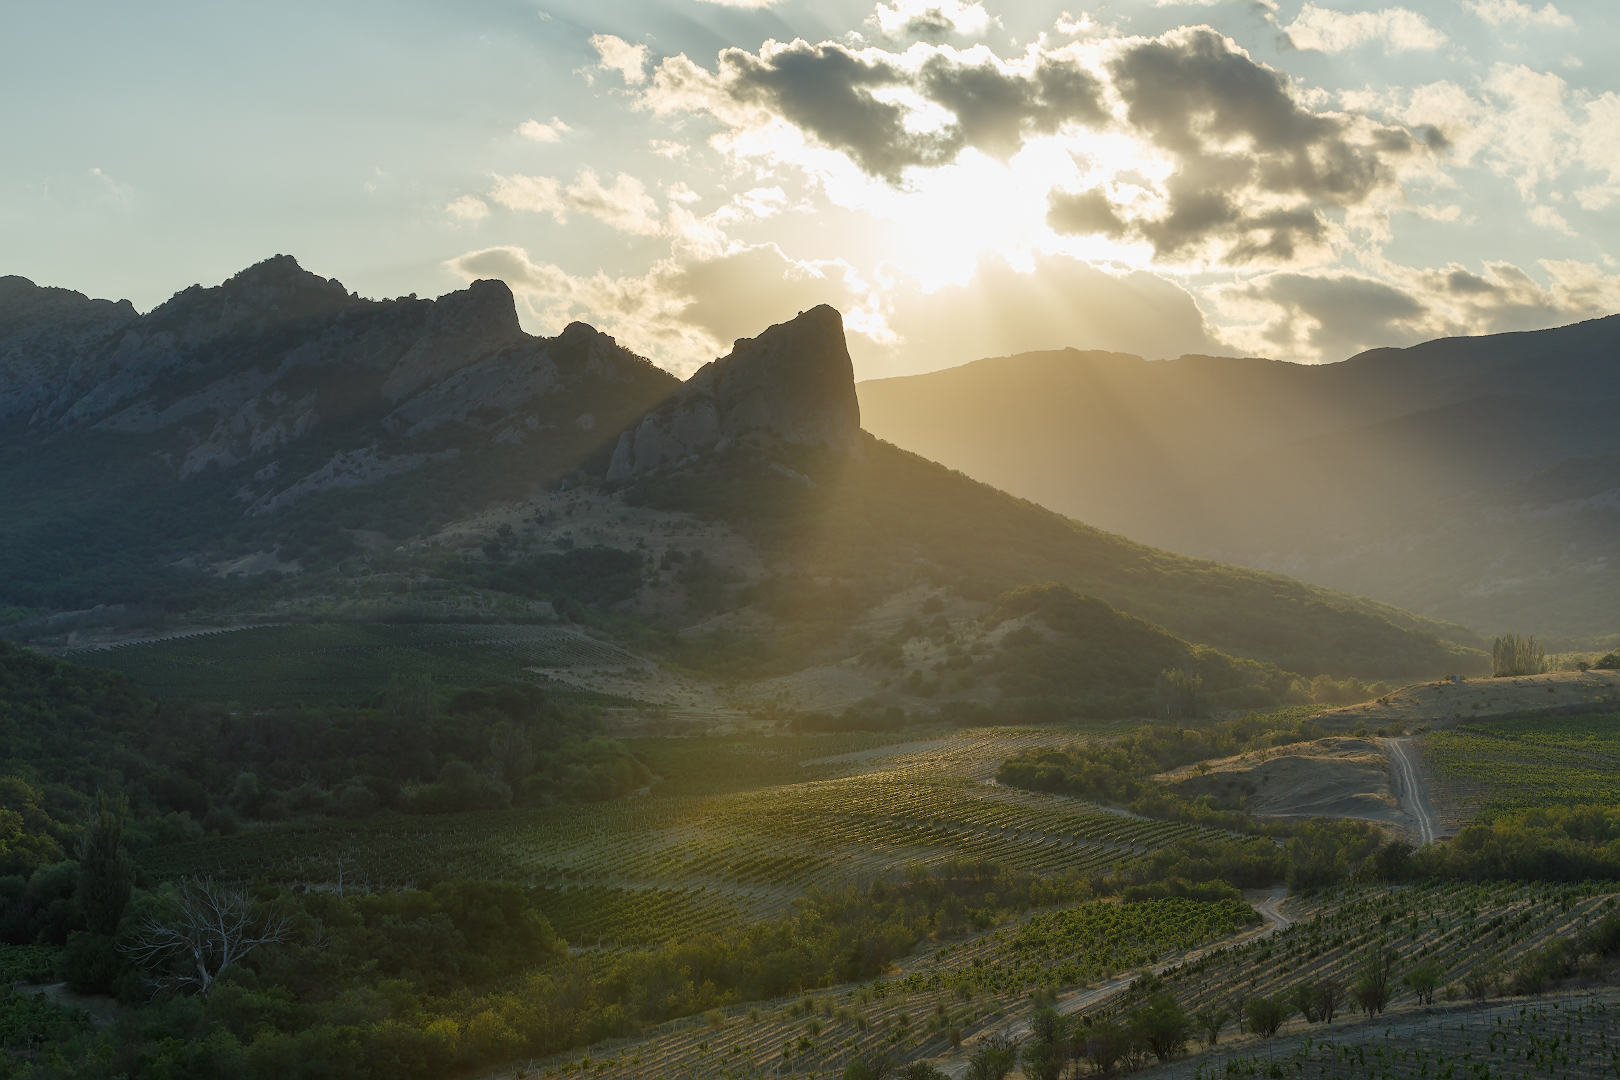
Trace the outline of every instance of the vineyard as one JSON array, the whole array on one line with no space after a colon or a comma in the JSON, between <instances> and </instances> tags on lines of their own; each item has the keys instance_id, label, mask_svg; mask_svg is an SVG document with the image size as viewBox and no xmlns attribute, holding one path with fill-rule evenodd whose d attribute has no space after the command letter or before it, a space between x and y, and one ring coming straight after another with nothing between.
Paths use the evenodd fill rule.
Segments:
<instances>
[{"instance_id":1,"label":"vineyard","mask_svg":"<svg viewBox=\"0 0 1620 1080\"><path fill-rule=\"evenodd\" d=\"M1200 832L1197 827L1124 817L1064 797L1023 792L984 783L1007 753L1068 736L1052 732L976 731L951 734L923 746L901 743L884 752L882 738L871 735L664 741L647 752L662 770L692 757L691 746L704 749L715 786L745 785L729 794L659 794L617 803L409 818L398 817L266 828L153 850L142 865L160 878L195 872L246 879L270 871L272 880L323 887L342 879L363 888L391 887L446 876L497 877L550 889L683 890L699 924L739 907L756 915L780 910L812 887L867 882L914 862L928 868L951 859L984 859L1042 876L1094 873ZM585 933L622 941L627 936L592 922Z\"/></svg>"},{"instance_id":2,"label":"vineyard","mask_svg":"<svg viewBox=\"0 0 1620 1080\"><path fill-rule=\"evenodd\" d=\"M1445 1009L1445 1013L1391 1024L1366 1024L1361 1031L1328 1038L1293 1040L1259 1051L1223 1056L1219 1062L1202 1063L1192 1072L1192 1080L1221 1080L1251 1077L1333 1077L1345 1080L1435 1080L1452 1077L1496 1080L1541 1075L1575 1078L1620 1076L1620 994L1605 991L1564 996L1563 1000L1506 1003Z\"/></svg>"},{"instance_id":3,"label":"vineyard","mask_svg":"<svg viewBox=\"0 0 1620 1080\"><path fill-rule=\"evenodd\" d=\"M251 705L279 705L296 701L343 702L368 697L396 674L425 674L444 685L479 685L493 680L525 677L529 668L639 668L641 661L621 649L570 629L538 625L303 623L244 628L72 653L74 662L125 672L160 695L210 701L235 701Z\"/></svg>"},{"instance_id":4,"label":"vineyard","mask_svg":"<svg viewBox=\"0 0 1620 1080\"><path fill-rule=\"evenodd\" d=\"M763 1077L835 1078L853 1056L884 1050L904 1060L928 1059L952 1075L962 1075L976 1038L1018 1027L1038 1001L1054 1000L1062 1012L1078 1006L1091 1017L1124 1016L1142 999L1130 986L1129 972L1150 970L1186 1010L1233 1008L1256 995L1282 995L1298 984L1336 977L1347 984L1358 964L1374 950L1394 948L1402 971L1420 959L1434 959L1445 973L1442 1005L1422 1009L1403 991L1384 1015L1372 1021L1344 1009L1334 1025L1290 1020L1275 1039L1263 1040L1229 1025L1215 1048L1195 1047L1187 1060L1146 1070L1187 1080L1341 1077L1345 1080L1484 1080L1531 1075L1612 1076L1620 1048L1620 995L1610 990L1561 1000L1512 998L1473 1003L1463 991L1464 979L1485 969L1509 971L1524 955L1558 937L1567 937L1617 905L1613 896L1594 888L1507 884L1406 887L1348 887L1286 902L1293 923L1276 933L1233 936L1254 923L1253 910L1242 904L1196 904L1172 899L1135 904L1095 903L1023 916L1017 923L907 959L897 977L786 1000L725 1009L650 1031L643 1036L528 1066L543 1075Z\"/></svg>"},{"instance_id":5,"label":"vineyard","mask_svg":"<svg viewBox=\"0 0 1620 1080\"><path fill-rule=\"evenodd\" d=\"M1433 731L1419 738L1425 767L1431 777L1439 803L1452 809L1454 816L1471 816L1470 812L1513 809L1560 804L1620 804L1620 712L1491 722Z\"/></svg>"}]
</instances>

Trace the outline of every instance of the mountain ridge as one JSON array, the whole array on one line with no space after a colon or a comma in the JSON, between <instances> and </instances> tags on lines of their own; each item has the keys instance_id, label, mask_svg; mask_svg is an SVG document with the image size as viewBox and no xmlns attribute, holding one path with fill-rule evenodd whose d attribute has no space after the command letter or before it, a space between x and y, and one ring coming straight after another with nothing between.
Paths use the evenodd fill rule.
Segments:
<instances>
[{"instance_id":1,"label":"mountain ridge","mask_svg":"<svg viewBox=\"0 0 1620 1080\"><path fill-rule=\"evenodd\" d=\"M1592 617L1558 619L1552 595L1572 600L1595 586L1620 602L1620 585L1607 570L1578 581L1555 568L1567 559L1547 540L1541 558L1552 561L1552 575L1515 571L1507 591L1524 599L1519 607L1503 599L1491 564L1502 554L1475 548L1466 580L1439 553L1405 567L1395 555L1357 562L1353 552L1409 548L1464 510L1459 501L1519 482L1564 460L1620 452L1620 429L1610 420L1620 402L1620 315L1548 330L1439 340L1404 349L1372 350L1335 365L1295 365L1252 358L1183 357L1173 362L1073 350L991 358L933 374L861 383L863 414L871 431L991 483L1116 532L1181 553L1285 572L1437 617L1503 631L1522 609L1539 632L1579 637L1620 630ZM1612 523L1594 512L1580 536L1563 536L1599 563L1614 557L1603 538ZM1426 577L1452 581L1446 598L1420 586Z\"/></svg>"}]
</instances>

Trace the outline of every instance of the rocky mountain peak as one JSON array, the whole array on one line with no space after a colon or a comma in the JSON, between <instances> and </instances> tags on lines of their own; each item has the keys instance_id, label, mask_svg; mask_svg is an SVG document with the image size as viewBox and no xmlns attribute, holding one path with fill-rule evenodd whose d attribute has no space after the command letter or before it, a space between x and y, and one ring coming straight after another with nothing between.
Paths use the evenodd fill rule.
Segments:
<instances>
[{"instance_id":1,"label":"rocky mountain peak","mask_svg":"<svg viewBox=\"0 0 1620 1080\"><path fill-rule=\"evenodd\" d=\"M738 339L729 355L704 366L667 402L648 414L634 430L624 434L615 450L607 478L618 479L680 459L730 438L757 437L801 445L822 445L846 451L856 447L860 424L859 406L840 312L823 304L749 339Z\"/></svg>"}]
</instances>

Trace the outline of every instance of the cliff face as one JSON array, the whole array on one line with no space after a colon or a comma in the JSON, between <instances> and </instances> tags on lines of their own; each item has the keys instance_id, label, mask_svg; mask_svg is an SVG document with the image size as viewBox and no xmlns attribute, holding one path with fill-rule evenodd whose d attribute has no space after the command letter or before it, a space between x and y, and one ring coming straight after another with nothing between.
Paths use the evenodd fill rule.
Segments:
<instances>
[{"instance_id":1,"label":"cliff face","mask_svg":"<svg viewBox=\"0 0 1620 1080\"><path fill-rule=\"evenodd\" d=\"M272 512L329 487L365 485L467 452L523 446L525 463L542 475L574 467L591 451L581 433L603 424L595 439L609 438L679 386L676 379L585 324L573 324L556 338L531 337L519 326L511 292L503 282L484 279L437 299L366 300L301 267L289 256L275 256L214 287L192 286L143 316L123 300L115 304L13 277L0 279L0 438L72 437L78 429L140 438L141 452L159 455L179 482L218 471L232 474L237 497L251 515ZM46 468L50 452L42 442L37 449Z\"/></svg>"},{"instance_id":2,"label":"cliff face","mask_svg":"<svg viewBox=\"0 0 1620 1080\"><path fill-rule=\"evenodd\" d=\"M607 479L622 479L729 441L747 438L852 450L856 447L861 420L840 312L823 304L788 322L772 326L754 339L738 339L731 354L700 369L670 400L647 414L633 431L624 432L615 448Z\"/></svg>"}]
</instances>

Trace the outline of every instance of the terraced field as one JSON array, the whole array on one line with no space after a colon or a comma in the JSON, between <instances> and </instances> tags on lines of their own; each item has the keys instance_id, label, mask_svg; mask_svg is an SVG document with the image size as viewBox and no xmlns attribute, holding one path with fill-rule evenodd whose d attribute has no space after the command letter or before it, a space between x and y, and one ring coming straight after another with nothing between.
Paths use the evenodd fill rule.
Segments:
<instances>
[{"instance_id":1,"label":"terraced field","mask_svg":"<svg viewBox=\"0 0 1620 1080\"><path fill-rule=\"evenodd\" d=\"M347 702L370 696L394 674L427 674L442 683L466 685L526 675L529 668L639 668L643 662L623 650L570 629L542 625L413 623L396 624L300 623L208 632L189 636L72 652L74 662L123 671L161 695L213 701L235 700L247 705L278 705L296 701Z\"/></svg>"},{"instance_id":2,"label":"terraced field","mask_svg":"<svg viewBox=\"0 0 1620 1080\"><path fill-rule=\"evenodd\" d=\"M1483 722L1429 732L1417 739L1439 806L1457 820L1479 812L1561 804L1620 804L1620 712Z\"/></svg>"}]
</instances>

